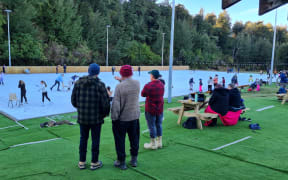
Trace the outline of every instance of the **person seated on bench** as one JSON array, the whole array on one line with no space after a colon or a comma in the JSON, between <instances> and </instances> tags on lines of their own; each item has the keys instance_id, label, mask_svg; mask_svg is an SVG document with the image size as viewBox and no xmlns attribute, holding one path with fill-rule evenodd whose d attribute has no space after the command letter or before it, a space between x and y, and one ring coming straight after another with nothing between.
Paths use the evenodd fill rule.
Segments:
<instances>
[{"instance_id":1,"label":"person seated on bench","mask_svg":"<svg viewBox=\"0 0 288 180\"><path fill-rule=\"evenodd\" d=\"M223 117L228 113L229 109L229 90L225 88L222 87L222 85L218 84L215 87L215 88L209 101L208 106L205 110L205 114L206 113L218 114L220 118L224 125L229 125L229 123L223 122L222 117ZM215 126L217 123L217 119L213 119L209 121L206 121L204 125L207 126Z\"/></svg>"},{"instance_id":2,"label":"person seated on bench","mask_svg":"<svg viewBox=\"0 0 288 180\"><path fill-rule=\"evenodd\" d=\"M239 91L235 86L234 84L229 84L227 89L222 88L217 88L216 93L218 90L218 93L214 94L214 91L210 100L212 99L212 102L209 101L209 105L204 112L209 113L214 113L218 114L224 126L229 126L236 125L242 112L242 109L246 109L245 108L243 104L243 100L241 99L241 95ZM215 126L217 122L217 119L214 119L210 121L208 121L203 125L208 126ZM217 101L221 101L217 103L214 102Z\"/></svg>"}]
</instances>

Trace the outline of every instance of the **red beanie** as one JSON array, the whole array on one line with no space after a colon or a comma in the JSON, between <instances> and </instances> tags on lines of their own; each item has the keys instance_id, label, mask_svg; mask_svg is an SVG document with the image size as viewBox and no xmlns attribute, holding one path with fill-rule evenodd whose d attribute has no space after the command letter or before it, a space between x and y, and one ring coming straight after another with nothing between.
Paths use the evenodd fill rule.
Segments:
<instances>
[{"instance_id":1,"label":"red beanie","mask_svg":"<svg viewBox=\"0 0 288 180\"><path fill-rule=\"evenodd\" d=\"M120 75L123 77L129 77L133 75L133 71L131 66L129 65L125 65L121 67L120 71Z\"/></svg>"}]
</instances>

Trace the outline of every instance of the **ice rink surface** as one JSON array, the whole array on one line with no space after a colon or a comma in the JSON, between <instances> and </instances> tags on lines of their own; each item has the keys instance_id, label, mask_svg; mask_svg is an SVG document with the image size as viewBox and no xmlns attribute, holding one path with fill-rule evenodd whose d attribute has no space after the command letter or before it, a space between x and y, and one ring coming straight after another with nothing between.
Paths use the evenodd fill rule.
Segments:
<instances>
[{"instance_id":1,"label":"ice rink surface","mask_svg":"<svg viewBox=\"0 0 288 180\"><path fill-rule=\"evenodd\" d=\"M56 86L51 92L49 88L54 84L55 80L59 74L8 74L4 76L4 86L0 85L0 111L18 120L22 120L64 113L75 112L76 110L71 104L71 94L72 90L68 91L65 90L58 92ZM226 80L226 85L229 84L234 73L219 72L213 71L190 71L187 70L183 71L173 71L173 86L172 95L175 96L185 95L189 93L189 80L192 76L195 82L194 87L194 91L198 91L199 87L199 79L201 78L203 82L203 91L207 91L207 83L209 76L213 77L218 73L219 81L220 83L224 76ZM8 107L9 93L16 93L19 100L20 98L20 90L18 87L19 80L23 80L26 85L28 104L24 104L23 106L12 108ZM111 72L102 72L99 77L106 85L111 87L113 91L118 83L114 78ZM50 104L45 98L45 105L42 104L42 94L39 87L41 79L47 82L48 88L48 95L52 101ZM141 85L141 91L144 85L150 81L150 77L147 72L143 71L139 77L138 72L134 72L133 78L139 80ZM240 73L238 76L239 85L244 85L248 84L248 80L251 73ZM88 73L67 73L64 77L64 84L67 85L73 75L84 76ZM166 82L165 91L165 97L167 97L168 92L167 88L168 84L168 71L161 71L161 73ZM252 74L254 79L258 78L267 81L267 75ZM140 97L140 101L144 101L144 98ZM117 71L114 75L119 75Z\"/></svg>"}]
</instances>

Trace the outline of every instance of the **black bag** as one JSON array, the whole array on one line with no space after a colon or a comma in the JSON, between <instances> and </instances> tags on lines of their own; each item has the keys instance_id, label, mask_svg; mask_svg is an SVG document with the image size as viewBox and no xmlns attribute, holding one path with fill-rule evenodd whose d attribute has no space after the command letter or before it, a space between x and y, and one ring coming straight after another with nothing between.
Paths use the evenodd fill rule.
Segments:
<instances>
[{"instance_id":1,"label":"black bag","mask_svg":"<svg viewBox=\"0 0 288 180\"><path fill-rule=\"evenodd\" d=\"M184 128L189 129L197 129L197 119L195 117L191 117L187 119L182 125Z\"/></svg>"}]
</instances>

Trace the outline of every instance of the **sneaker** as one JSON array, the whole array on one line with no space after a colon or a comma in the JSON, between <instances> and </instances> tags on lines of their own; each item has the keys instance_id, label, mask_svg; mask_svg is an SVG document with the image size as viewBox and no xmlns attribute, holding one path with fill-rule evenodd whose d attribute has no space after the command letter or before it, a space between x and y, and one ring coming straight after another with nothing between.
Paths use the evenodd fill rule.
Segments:
<instances>
[{"instance_id":1,"label":"sneaker","mask_svg":"<svg viewBox=\"0 0 288 180\"><path fill-rule=\"evenodd\" d=\"M150 149L154 150L158 149L156 139L154 138L153 140L152 137L150 143L145 143L144 146L145 149Z\"/></svg>"},{"instance_id":2,"label":"sneaker","mask_svg":"<svg viewBox=\"0 0 288 180\"><path fill-rule=\"evenodd\" d=\"M91 163L90 170L95 170L100 168L104 166L103 165L102 161L98 161L97 163Z\"/></svg>"},{"instance_id":3,"label":"sneaker","mask_svg":"<svg viewBox=\"0 0 288 180\"><path fill-rule=\"evenodd\" d=\"M137 156L132 156L130 163L131 166L133 167L137 167Z\"/></svg>"},{"instance_id":4,"label":"sneaker","mask_svg":"<svg viewBox=\"0 0 288 180\"><path fill-rule=\"evenodd\" d=\"M80 162L79 161L78 166L80 170L86 169L86 163L84 162Z\"/></svg>"},{"instance_id":5,"label":"sneaker","mask_svg":"<svg viewBox=\"0 0 288 180\"><path fill-rule=\"evenodd\" d=\"M114 163L114 166L121 169L122 170L126 170L127 168L125 161L121 162L118 160L117 159Z\"/></svg>"}]
</instances>

